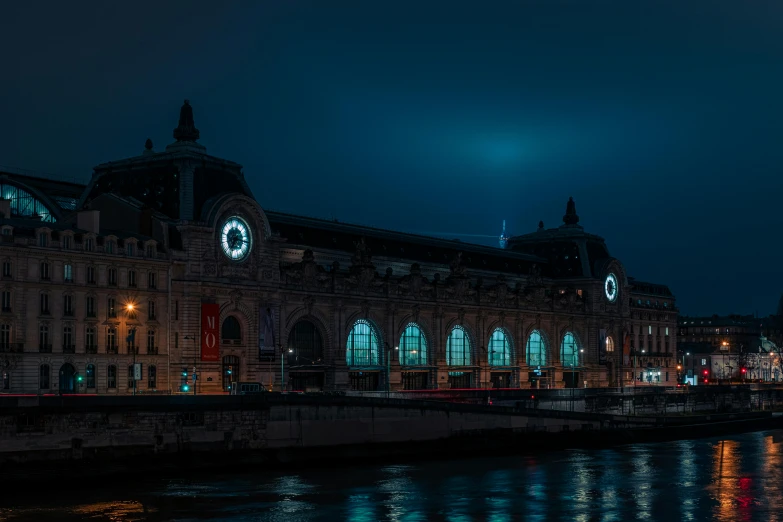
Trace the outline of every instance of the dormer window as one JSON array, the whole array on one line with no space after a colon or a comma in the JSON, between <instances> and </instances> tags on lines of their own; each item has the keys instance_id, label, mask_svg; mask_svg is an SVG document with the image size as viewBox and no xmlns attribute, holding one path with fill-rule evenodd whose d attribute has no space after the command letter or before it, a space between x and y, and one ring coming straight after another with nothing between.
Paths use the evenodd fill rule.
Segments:
<instances>
[{"instance_id":1,"label":"dormer window","mask_svg":"<svg viewBox=\"0 0 783 522\"><path fill-rule=\"evenodd\" d=\"M136 246L134 242L126 242L126 254L129 256L134 256L135 254L135 246Z\"/></svg>"},{"instance_id":2,"label":"dormer window","mask_svg":"<svg viewBox=\"0 0 783 522\"><path fill-rule=\"evenodd\" d=\"M152 258L156 257L156 249L155 245L151 244L146 246L146 256Z\"/></svg>"},{"instance_id":3,"label":"dormer window","mask_svg":"<svg viewBox=\"0 0 783 522\"><path fill-rule=\"evenodd\" d=\"M115 253L115 242L112 240L107 240L106 243L105 248L105 252L111 254Z\"/></svg>"},{"instance_id":4,"label":"dormer window","mask_svg":"<svg viewBox=\"0 0 783 522\"><path fill-rule=\"evenodd\" d=\"M13 231L11 227L3 227L2 231L2 235L7 236L11 236L13 233Z\"/></svg>"},{"instance_id":5,"label":"dormer window","mask_svg":"<svg viewBox=\"0 0 783 522\"><path fill-rule=\"evenodd\" d=\"M49 236L48 238L48 233L44 232L40 232L38 238L38 246L42 247L46 247L48 246L48 242Z\"/></svg>"},{"instance_id":6,"label":"dormer window","mask_svg":"<svg viewBox=\"0 0 783 522\"><path fill-rule=\"evenodd\" d=\"M72 238L71 236L66 234L62 236L62 248L68 250L72 248Z\"/></svg>"},{"instance_id":7,"label":"dormer window","mask_svg":"<svg viewBox=\"0 0 783 522\"><path fill-rule=\"evenodd\" d=\"M85 238L84 245L84 247L85 251L92 252L94 249L94 239L92 238Z\"/></svg>"}]
</instances>

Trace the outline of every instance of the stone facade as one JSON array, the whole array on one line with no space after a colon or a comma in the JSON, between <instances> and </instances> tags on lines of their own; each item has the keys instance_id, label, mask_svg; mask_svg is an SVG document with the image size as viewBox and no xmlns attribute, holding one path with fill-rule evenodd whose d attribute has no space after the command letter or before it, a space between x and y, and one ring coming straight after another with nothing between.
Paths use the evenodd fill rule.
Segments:
<instances>
[{"instance_id":1,"label":"stone facade","mask_svg":"<svg viewBox=\"0 0 783 522\"><path fill-rule=\"evenodd\" d=\"M240 165L207 155L186 103L172 145L157 153L149 140L143 155L97 166L88 186L69 185L6 173L0 181L30 195L46 208L46 216L25 211L18 196L0 200L3 230L0 257L11 265L2 281L11 301L0 317L0 353L6 393L134 393L131 364L141 363L142 379L136 383L135 393L225 393L255 383L269 389L380 390L504 387L629 386L641 367L656 375L655 383L674 385L677 310L668 288L632 280L619 260L610 256L602 238L583 231L571 200L562 226L508 239L507 249L499 249L266 211L249 189ZM129 332L135 331L136 355L129 347ZM649 348L633 357L636 346Z\"/></svg>"}]
</instances>

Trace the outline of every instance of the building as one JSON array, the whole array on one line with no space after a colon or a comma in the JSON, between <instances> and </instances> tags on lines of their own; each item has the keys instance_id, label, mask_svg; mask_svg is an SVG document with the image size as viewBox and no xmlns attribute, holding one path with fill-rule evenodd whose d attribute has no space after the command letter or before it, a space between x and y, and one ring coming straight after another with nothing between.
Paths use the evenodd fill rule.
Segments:
<instances>
[{"instance_id":1,"label":"building","mask_svg":"<svg viewBox=\"0 0 783 522\"><path fill-rule=\"evenodd\" d=\"M766 381L778 381L781 377L781 363L780 354L775 341L780 338L780 324L778 316L759 318L752 315L734 315L701 317L681 316L678 321L678 353L683 365L685 375L691 382L743 380Z\"/></svg>"},{"instance_id":2,"label":"building","mask_svg":"<svg viewBox=\"0 0 783 522\"><path fill-rule=\"evenodd\" d=\"M11 173L0 174L3 280L0 349L4 393L225 393L243 383L260 383L269 389L346 390L616 386L646 383L675 384L677 308L668 287L629 279L621 262L610 255L603 238L584 232L571 199L561 226L507 239L505 250L268 211L252 194L239 164L208 155L199 138L190 104L184 102L172 144L157 153L149 139L141 155L97 166L86 187Z\"/></svg>"}]
</instances>

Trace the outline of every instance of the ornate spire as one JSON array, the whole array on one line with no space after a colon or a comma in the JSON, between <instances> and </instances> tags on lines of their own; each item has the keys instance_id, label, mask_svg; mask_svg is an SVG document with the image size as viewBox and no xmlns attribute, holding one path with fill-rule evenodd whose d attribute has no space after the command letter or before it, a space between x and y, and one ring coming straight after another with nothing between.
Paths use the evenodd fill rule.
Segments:
<instances>
[{"instance_id":1,"label":"ornate spire","mask_svg":"<svg viewBox=\"0 0 783 522\"><path fill-rule=\"evenodd\" d=\"M576 212L575 208L575 204L572 197L570 197L567 206L566 213L563 217L563 221L565 225L575 225L579 223L579 218Z\"/></svg>"},{"instance_id":2,"label":"ornate spire","mask_svg":"<svg viewBox=\"0 0 783 522\"><path fill-rule=\"evenodd\" d=\"M195 127L192 108L189 103L189 100L185 100L183 106L181 107L178 127L173 132L173 137L178 141L194 142L198 140L200 136L199 130Z\"/></svg>"}]
</instances>

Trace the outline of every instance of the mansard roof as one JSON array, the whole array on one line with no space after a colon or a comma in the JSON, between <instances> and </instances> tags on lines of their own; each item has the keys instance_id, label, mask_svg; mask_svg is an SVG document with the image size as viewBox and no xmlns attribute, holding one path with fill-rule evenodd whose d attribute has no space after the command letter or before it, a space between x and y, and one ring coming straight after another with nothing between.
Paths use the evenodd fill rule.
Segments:
<instances>
[{"instance_id":1,"label":"mansard roof","mask_svg":"<svg viewBox=\"0 0 783 522\"><path fill-rule=\"evenodd\" d=\"M641 294L651 296L672 298L674 297L670 289L665 285L640 281L633 278L629 278L629 282L632 286L631 292L634 294Z\"/></svg>"},{"instance_id":2,"label":"mansard roof","mask_svg":"<svg viewBox=\"0 0 783 522\"><path fill-rule=\"evenodd\" d=\"M465 243L458 240L449 240L345 223L334 220L328 220L299 216L280 212L266 211L273 234L278 234L286 240L286 244L296 248L349 253L355 252L357 242L363 239L374 257L410 262L444 264L450 263L458 253L462 253L462 263L466 268L476 271L484 270L528 275L534 265L540 266L542 275L549 276L546 260L536 256L487 246Z\"/></svg>"}]
</instances>

